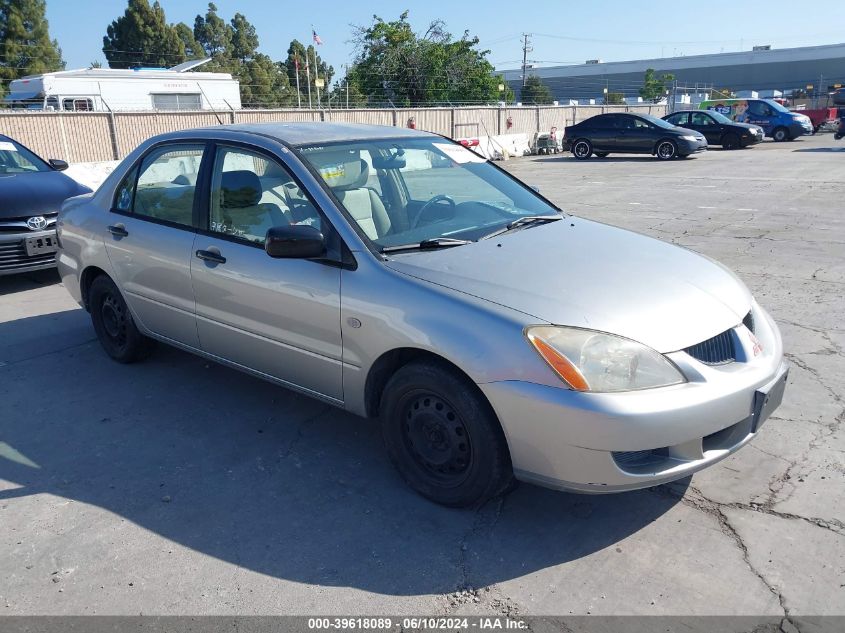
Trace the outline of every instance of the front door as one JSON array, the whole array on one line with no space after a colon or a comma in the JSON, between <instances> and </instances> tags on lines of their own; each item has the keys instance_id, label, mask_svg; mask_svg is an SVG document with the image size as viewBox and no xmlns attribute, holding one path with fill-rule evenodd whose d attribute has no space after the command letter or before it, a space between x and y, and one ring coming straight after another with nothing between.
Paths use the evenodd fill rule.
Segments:
<instances>
[{"instance_id":1,"label":"front door","mask_svg":"<svg viewBox=\"0 0 845 633\"><path fill-rule=\"evenodd\" d=\"M777 117L777 113L765 102L761 100L749 100L747 103L747 108L742 116L738 113L735 120L756 125L763 128L766 135L770 135L774 127L774 121Z\"/></svg>"},{"instance_id":2,"label":"front door","mask_svg":"<svg viewBox=\"0 0 845 633\"><path fill-rule=\"evenodd\" d=\"M190 264L197 310L197 325L201 348L210 354L336 401L342 401L342 347L340 329L340 268L313 260L271 258L263 248L266 232L270 227L285 224L312 224L327 233L331 228L282 163L260 151L237 146L217 145L210 182L210 194Z\"/></svg>"},{"instance_id":3,"label":"front door","mask_svg":"<svg viewBox=\"0 0 845 633\"><path fill-rule=\"evenodd\" d=\"M690 123L688 127L702 134L709 144L721 144L722 126L708 114L704 112L696 112L692 114Z\"/></svg>"},{"instance_id":4,"label":"front door","mask_svg":"<svg viewBox=\"0 0 845 633\"><path fill-rule=\"evenodd\" d=\"M632 115L624 114L619 114L618 116L620 122L617 139L617 143L622 151L631 152L647 152L651 151L657 139L655 135L653 126L644 120Z\"/></svg>"},{"instance_id":5,"label":"front door","mask_svg":"<svg viewBox=\"0 0 845 633\"><path fill-rule=\"evenodd\" d=\"M195 232L195 192L205 148L203 144L178 143L161 146L150 151L136 168L125 177L115 195L104 240L117 283L132 312L140 323L153 333L192 347L198 347L194 300L190 270Z\"/></svg>"}]
</instances>

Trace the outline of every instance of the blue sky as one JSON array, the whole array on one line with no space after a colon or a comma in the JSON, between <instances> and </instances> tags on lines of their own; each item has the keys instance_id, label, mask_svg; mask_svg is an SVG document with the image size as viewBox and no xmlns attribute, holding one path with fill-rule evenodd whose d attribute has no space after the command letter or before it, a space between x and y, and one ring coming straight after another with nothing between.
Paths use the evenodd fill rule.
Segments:
<instances>
[{"instance_id":1,"label":"blue sky","mask_svg":"<svg viewBox=\"0 0 845 633\"><path fill-rule=\"evenodd\" d=\"M411 22L416 30L423 30L432 19L442 18L451 32L458 36L466 29L481 38L481 45L492 51L488 58L499 69L518 67L521 59L521 32L534 33L530 58L543 65L577 63L596 58L611 61L749 49L756 44L770 44L777 48L844 42L845 38L845 4L840 0L815 0L805 5L791 0L769 0L762 2L659 0L647 4L621 0L594 0L580 3L547 0L417 1L396 2L391 0L298 2L279 0L216 0L219 14L227 20L241 11L257 28L263 52L275 59L284 59L290 39L309 40L312 23L324 42L319 54L337 70L352 57L351 25L369 24L374 13L385 19L395 19L404 8L409 9ZM52 37L58 39L69 68L85 67L95 60L105 61L102 51L102 38L109 23L124 12L127 0L47 0L47 13ZM183 21L192 26L195 15L206 11L207 0L161 0L169 22Z\"/></svg>"}]
</instances>

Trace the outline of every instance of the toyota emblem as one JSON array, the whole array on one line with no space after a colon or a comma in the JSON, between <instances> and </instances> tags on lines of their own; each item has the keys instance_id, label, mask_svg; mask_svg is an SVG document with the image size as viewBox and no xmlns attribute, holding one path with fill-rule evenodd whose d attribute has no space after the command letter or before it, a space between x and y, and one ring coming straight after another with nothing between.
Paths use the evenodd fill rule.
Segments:
<instances>
[{"instance_id":1,"label":"toyota emblem","mask_svg":"<svg viewBox=\"0 0 845 633\"><path fill-rule=\"evenodd\" d=\"M35 231L42 230L47 227L47 220L42 216L35 216L29 218L26 222L29 229Z\"/></svg>"}]
</instances>

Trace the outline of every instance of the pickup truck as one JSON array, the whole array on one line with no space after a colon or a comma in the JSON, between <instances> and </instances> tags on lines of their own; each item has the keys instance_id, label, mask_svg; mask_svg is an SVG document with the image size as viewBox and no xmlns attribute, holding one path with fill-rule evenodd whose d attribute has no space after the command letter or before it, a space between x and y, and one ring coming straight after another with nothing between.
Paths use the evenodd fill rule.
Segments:
<instances>
[{"instance_id":1,"label":"pickup truck","mask_svg":"<svg viewBox=\"0 0 845 633\"><path fill-rule=\"evenodd\" d=\"M810 118L813 128L813 133L818 132L822 125L828 122L834 122L837 118L837 107L826 107L828 108L806 109L793 109L792 111L802 114Z\"/></svg>"}]
</instances>

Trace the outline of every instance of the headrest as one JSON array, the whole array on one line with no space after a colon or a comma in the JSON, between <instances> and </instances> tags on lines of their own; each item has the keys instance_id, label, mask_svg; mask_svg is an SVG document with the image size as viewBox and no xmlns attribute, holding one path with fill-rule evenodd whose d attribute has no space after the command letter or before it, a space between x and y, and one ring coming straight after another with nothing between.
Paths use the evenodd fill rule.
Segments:
<instances>
[{"instance_id":1,"label":"headrest","mask_svg":"<svg viewBox=\"0 0 845 633\"><path fill-rule=\"evenodd\" d=\"M326 152L313 159L321 176L332 189L341 191L359 189L365 186L369 176L369 164L364 160L359 158L360 154L348 152Z\"/></svg>"},{"instance_id":2,"label":"headrest","mask_svg":"<svg viewBox=\"0 0 845 633\"><path fill-rule=\"evenodd\" d=\"M242 208L258 205L262 196L262 186L259 178L254 172L247 170L236 170L234 171L223 172L221 182L222 198L221 203L224 208Z\"/></svg>"}]
</instances>

